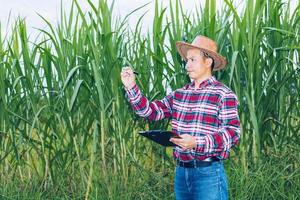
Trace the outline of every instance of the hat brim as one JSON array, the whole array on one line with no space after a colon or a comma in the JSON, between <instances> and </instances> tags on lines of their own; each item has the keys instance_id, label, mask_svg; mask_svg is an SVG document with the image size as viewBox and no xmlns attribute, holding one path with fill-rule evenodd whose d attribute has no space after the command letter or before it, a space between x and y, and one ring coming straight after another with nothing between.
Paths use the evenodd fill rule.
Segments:
<instances>
[{"instance_id":1,"label":"hat brim","mask_svg":"<svg viewBox=\"0 0 300 200\"><path fill-rule=\"evenodd\" d=\"M205 53L214 60L214 66L213 71L217 71L225 68L225 67L227 63L226 59L222 56L214 52L207 49L196 47L198 46L191 45L191 44L180 41L178 41L177 43L176 41L176 46L179 53L184 60L187 60L187 51L191 49L198 49Z\"/></svg>"}]
</instances>

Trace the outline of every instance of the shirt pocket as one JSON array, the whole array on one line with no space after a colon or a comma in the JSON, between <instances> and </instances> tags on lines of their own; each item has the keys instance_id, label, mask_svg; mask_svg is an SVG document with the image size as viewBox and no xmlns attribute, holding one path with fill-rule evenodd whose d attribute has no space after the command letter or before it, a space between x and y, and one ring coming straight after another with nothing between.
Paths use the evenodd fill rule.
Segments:
<instances>
[{"instance_id":1,"label":"shirt pocket","mask_svg":"<svg viewBox=\"0 0 300 200\"><path fill-rule=\"evenodd\" d=\"M209 126L214 126L214 127L218 125L218 104L216 103L211 103L207 101L204 100L199 103L199 107L197 108L198 116L197 114L197 119L202 125Z\"/></svg>"}]
</instances>

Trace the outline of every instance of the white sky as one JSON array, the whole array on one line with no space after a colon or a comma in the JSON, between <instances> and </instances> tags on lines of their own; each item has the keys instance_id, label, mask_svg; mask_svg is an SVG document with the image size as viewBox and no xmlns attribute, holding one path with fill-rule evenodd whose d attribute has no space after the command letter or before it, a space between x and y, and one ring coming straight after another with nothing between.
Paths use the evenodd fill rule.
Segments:
<instances>
[{"instance_id":1,"label":"white sky","mask_svg":"<svg viewBox=\"0 0 300 200\"><path fill-rule=\"evenodd\" d=\"M0 0L0 15L1 29L2 35L11 30L11 23L15 21L14 19L19 16L26 17L26 21L28 28L28 33L35 33L35 29L32 27L44 28L45 24L38 15L37 12L44 17L53 24L56 25L59 18L60 6L62 2L65 8L69 8L71 4L72 0L7 0ZM144 32L147 28L147 25L152 24L153 14L154 0L115 0L115 10L114 15L119 14L124 17L130 12L136 8L148 2L151 2L151 4L144 8L129 19L130 26L133 26L141 15L148 10L147 14L144 18L143 23L144 27L143 28ZM204 2L204 0L181 0L185 11L192 12L197 5ZM89 7L86 0L77 0L81 6L83 10L87 11ZM292 7L296 7L298 0L291 0ZM170 0L160 0L164 5L168 5ZM217 0L217 5L221 5L224 0ZM10 24L7 24L10 13L11 13ZM108 0L109 4L113 1L112 0ZM97 2L97 0L92 0L93 2ZM235 1L238 2L239 0Z\"/></svg>"},{"instance_id":2,"label":"white sky","mask_svg":"<svg viewBox=\"0 0 300 200\"><path fill-rule=\"evenodd\" d=\"M35 33L34 27L42 28L45 27L45 24L38 15L39 14L41 15L53 24L57 25L56 24L59 19L61 0L51 0L47 1L43 0L0 0L0 14L1 30L2 34L4 34L11 29L11 25L15 20L18 16L25 17L28 28L28 33ZM154 2L153 0L143 1L145 0L115 0L114 15L120 15L124 17L133 10L140 6L144 5L148 2L152 2L148 6L144 8L140 11L135 16L139 15L140 17L145 11L149 10L144 18L143 24L147 24L152 23ZM200 1L194 0L181 0L185 2L183 6L187 10L191 10ZM78 0L81 7L84 11L88 11L89 6L86 0ZM66 9L70 8L72 0L62 0L63 5ZM138 17L132 17L129 20L131 26L137 21ZM169 0L160 0L165 4L163 5L168 5ZM109 6L113 0L108 0ZM7 24L10 15L10 24ZM92 0L93 2L97 2L97 0Z\"/></svg>"}]
</instances>

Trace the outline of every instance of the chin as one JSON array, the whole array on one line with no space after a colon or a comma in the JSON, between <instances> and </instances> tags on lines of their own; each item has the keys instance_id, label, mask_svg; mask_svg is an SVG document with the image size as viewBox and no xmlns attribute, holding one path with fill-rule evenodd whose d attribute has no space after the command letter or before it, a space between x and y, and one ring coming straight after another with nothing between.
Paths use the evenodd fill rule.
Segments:
<instances>
[{"instance_id":1,"label":"chin","mask_svg":"<svg viewBox=\"0 0 300 200\"><path fill-rule=\"evenodd\" d=\"M195 77L189 74L188 75L190 79L195 79Z\"/></svg>"}]
</instances>

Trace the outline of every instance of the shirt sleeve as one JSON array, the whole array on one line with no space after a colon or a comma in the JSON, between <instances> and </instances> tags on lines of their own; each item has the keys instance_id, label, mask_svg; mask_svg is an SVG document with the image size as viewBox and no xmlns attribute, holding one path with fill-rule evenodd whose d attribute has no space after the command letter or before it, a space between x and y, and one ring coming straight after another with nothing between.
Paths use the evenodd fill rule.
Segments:
<instances>
[{"instance_id":1,"label":"shirt sleeve","mask_svg":"<svg viewBox=\"0 0 300 200\"><path fill-rule=\"evenodd\" d=\"M196 152L207 157L216 156L216 155L221 158L226 158L232 146L237 145L240 137L240 122L238 114L238 101L236 95L231 92L226 94L225 94L220 103L219 108L219 114L220 126L217 132L210 134L200 136L196 138L197 145Z\"/></svg>"},{"instance_id":2,"label":"shirt sleeve","mask_svg":"<svg viewBox=\"0 0 300 200\"><path fill-rule=\"evenodd\" d=\"M151 102L149 102L147 98L143 95L137 85L135 85L132 89L126 90L126 96L136 114L147 119L157 121L166 118L171 118L172 114L173 94L173 92L168 95L161 100L155 100Z\"/></svg>"}]
</instances>

